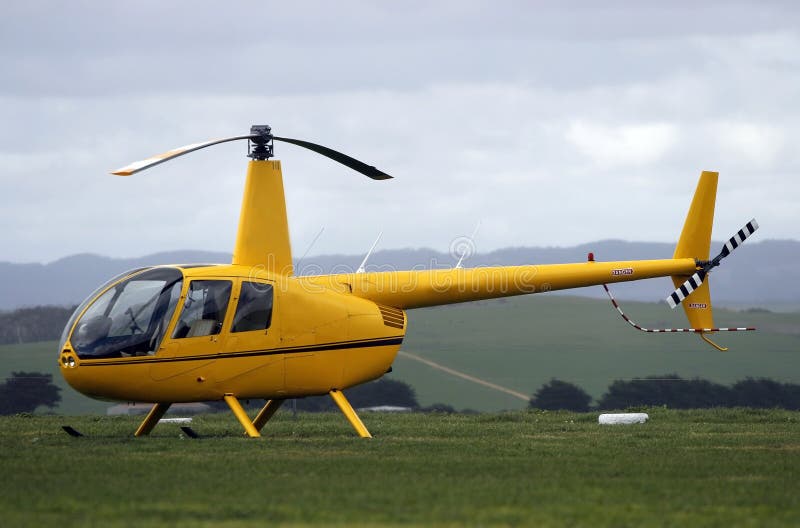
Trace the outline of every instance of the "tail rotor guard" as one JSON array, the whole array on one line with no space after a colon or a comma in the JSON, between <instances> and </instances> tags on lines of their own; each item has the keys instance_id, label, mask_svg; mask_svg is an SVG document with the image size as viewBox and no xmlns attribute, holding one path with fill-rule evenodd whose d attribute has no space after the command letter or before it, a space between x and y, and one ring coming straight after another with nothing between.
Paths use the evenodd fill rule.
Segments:
<instances>
[{"instance_id":1,"label":"tail rotor guard","mask_svg":"<svg viewBox=\"0 0 800 528\"><path fill-rule=\"evenodd\" d=\"M625 314L621 307L612 294L606 284L602 285L611 302L622 318L633 327L638 330L647 333L697 333L708 343L720 351L727 351L728 349L720 346L709 339L705 334L709 333L718 332L756 331L755 327L732 327L710 328L668 328L654 329L642 327Z\"/></svg>"}]
</instances>

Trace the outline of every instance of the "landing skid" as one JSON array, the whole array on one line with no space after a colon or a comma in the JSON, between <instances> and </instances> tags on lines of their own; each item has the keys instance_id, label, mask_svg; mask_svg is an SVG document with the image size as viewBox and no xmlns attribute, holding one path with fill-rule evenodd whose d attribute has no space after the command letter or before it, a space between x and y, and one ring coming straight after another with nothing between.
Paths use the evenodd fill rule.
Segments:
<instances>
[{"instance_id":1,"label":"landing skid","mask_svg":"<svg viewBox=\"0 0 800 528\"><path fill-rule=\"evenodd\" d=\"M261 436L260 432L263 428L285 401L284 399L278 399L268 400L264 406L252 421L247 414L236 397L232 394L225 394L223 398L243 428L247 437L256 438ZM343 393L334 389L328 393L361 438L373 438ZM156 403L145 418L135 433L136 437L148 435L170 407L171 403ZM196 437L187 432L192 439Z\"/></svg>"},{"instance_id":2,"label":"landing skid","mask_svg":"<svg viewBox=\"0 0 800 528\"><path fill-rule=\"evenodd\" d=\"M69 435L73 437L80 437L84 436L84 435L70 426L68 425L62 425L62 429Z\"/></svg>"}]
</instances>

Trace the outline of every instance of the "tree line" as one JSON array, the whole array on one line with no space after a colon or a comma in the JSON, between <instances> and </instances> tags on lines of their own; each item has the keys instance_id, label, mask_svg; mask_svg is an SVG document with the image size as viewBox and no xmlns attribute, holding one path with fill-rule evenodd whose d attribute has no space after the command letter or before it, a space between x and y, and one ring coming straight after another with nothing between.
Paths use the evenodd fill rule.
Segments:
<instances>
[{"instance_id":1,"label":"tree line","mask_svg":"<svg viewBox=\"0 0 800 528\"><path fill-rule=\"evenodd\" d=\"M7 312L0 312L0 344L17 344L41 341L50 341L59 339L63 329L76 307L42 306L23 308Z\"/></svg>"},{"instance_id":2,"label":"tree line","mask_svg":"<svg viewBox=\"0 0 800 528\"><path fill-rule=\"evenodd\" d=\"M659 406L678 409L725 407L774 408L800 410L800 385L765 379L746 378L728 386L697 378L686 379L674 374L627 380L615 380L594 406L591 396L578 386L562 380L552 379L537 390L529 401L529 408L583 412ZM15 372L6 381L0 384L0 415L34 412L40 405L53 409L61 400L59 388L53 383L52 375L35 372ZM424 407L419 404L413 387L402 381L383 378L344 391L354 407L395 406L419 412L458 412L452 406L440 403ZM328 396L295 399L294 409L307 412L335 411L335 405ZM208 402L214 411L227 411L227 404L220 402ZM263 402L253 400L246 405L253 408L261 407Z\"/></svg>"},{"instance_id":3,"label":"tree line","mask_svg":"<svg viewBox=\"0 0 800 528\"><path fill-rule=\"evenodd\" d=\"M686 379L674 374L627 380L614 380L594 406L591 396L578 386L562 380L553 379L538 389L529 402L529 407L548 410L568 410L580 412L621 409L635 407L662 406L677 409L724 407L778 408L800 411L800 385L780 382L763 378L746 378L728 386L698 378Z\"/></svg>"},{"instance_id":4,"label":"tree line","mask_svg":"<svg viewBox=\"0 0 800 528\"><path fill-rule=\"evenodd\" d=\"M423 410L433 410L433 408L424 408L419 405L414 389L408 384L401 381L383 378L356 386L344 391L353 408L385 406L401 407L416 411ZM338 409L330 396L313 396L296 399L291 408L305 412L322 412L333 411ZM223 401L204 402L216 411L229 411L229 406ZM244 408L257 409L264 405L262 400L252 400L243 403ZM288 409L291 400L287 400L283 407Z\"/></svg>"},{"instance_id":5,"label":"tree line","mask_svg":"<svg viewBox=\"0 0 800 528\"><path fill-rule=\"evenodd\" d=\"M9 415L23 413L32 413L41 406L53 409L61 401L60 390L53 382L52 375L38 372L13 372L11 376L0 384L0 415ZM353 387L345 392L352 405L357 408L381 406L401 407L417 411L438 411L455 412L452 407L440 404L428 407L420 407L414 389L404 382L382 378L378 380ZM297 399L294 407L298 410L309 412L322 412L336 410L335 406L329 395ZM207 402L214 411L228 411L228 405L221 401ZM264 402L252 400L245 405L250 408L259 408Z\"/></svg>"}]
</instances>

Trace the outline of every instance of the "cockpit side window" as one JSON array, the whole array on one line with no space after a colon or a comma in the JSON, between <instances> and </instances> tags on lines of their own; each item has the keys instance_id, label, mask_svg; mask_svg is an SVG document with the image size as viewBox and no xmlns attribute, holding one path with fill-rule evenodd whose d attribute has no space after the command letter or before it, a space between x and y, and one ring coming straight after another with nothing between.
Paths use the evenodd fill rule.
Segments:
<instances>
[{"instance_id":1,"label":"cockpit side window","mask_svg":"<svg viewBox=\"0 0 800 528\"><path fill-rule=\"evenodd\" d=\"M230 297L232 285L231 281L219 280L195 280L190 283L182 313L173 333L173 338L188 338L202 336L215 335L220 333L225 316Z\"/></svg>"},{"instance_id":2,"label":"cockpit side window","mask_svg":"<svg viewBox=\"0 0 800 528\"><path fill-rule=\"evenodd\" d=\"M241 290L231 332L263 331L269 328L272 318L273 296L273 288L270 284L242 281Z\"/></svg>"}]
</instances>

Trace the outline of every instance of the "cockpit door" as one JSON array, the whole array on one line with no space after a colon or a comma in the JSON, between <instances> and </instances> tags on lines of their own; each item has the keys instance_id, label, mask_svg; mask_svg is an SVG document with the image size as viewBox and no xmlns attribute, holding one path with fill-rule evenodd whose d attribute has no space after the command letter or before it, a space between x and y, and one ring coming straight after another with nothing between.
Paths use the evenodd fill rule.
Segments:
<instances>
[{"instance_id":1,"label":"cockpit door","mask_svg":"<svg viewBox=\"0 0 800 528\"><path fill-rule=\"evenodd\" d=\"M243 279L237 283L232 304L236 306L232 319L226 326L225 352L234 359L227 361L224 369L218 369L217 382L227 390L234 391L244 394L255 394L279 396L284 392L284 375L283 354L279 350L281 343L280 335L281 321L277 308L273 283L265 280Z\"/></svg>"},{"instance_id":2,"label":"cockpit door","mask_svg":"<svg viewBox=\"0 0 800 528\"><path fill-rule=\"evenodd\" d=\"M197 374L197 379L203 381L208 379L208 368L224 349L224 336L223 329L231 316L230 309L233 281L216 279L190 280L179 301L180 313L169 335L163 340L150 369L151 377L158 381L189 373Z\"/></svg>"}]
</instances>

